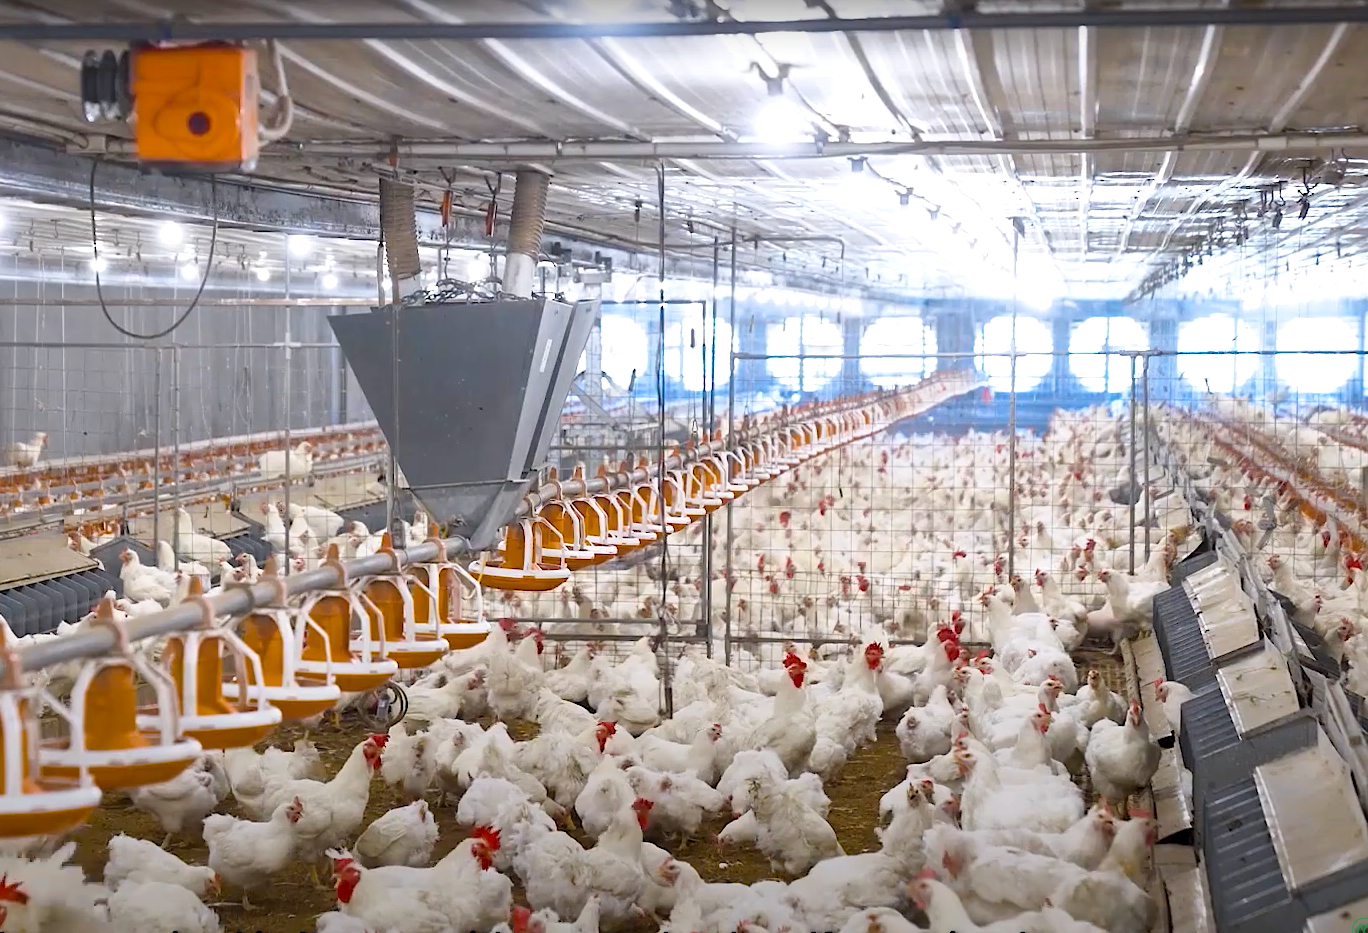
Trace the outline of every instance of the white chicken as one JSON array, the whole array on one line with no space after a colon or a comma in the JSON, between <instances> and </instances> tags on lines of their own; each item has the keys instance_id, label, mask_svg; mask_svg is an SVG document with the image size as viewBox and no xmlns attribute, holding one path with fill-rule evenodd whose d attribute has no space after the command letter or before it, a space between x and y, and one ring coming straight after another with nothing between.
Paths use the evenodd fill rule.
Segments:
<instances>
[{"instance_id":1,"label":"white chicken","mask_svg":"<svg viewBox=\"0 0 1368 933\"><path fill-rule=\"evenodd\" d=\"M276 808L269 821L261 823L238 819L226 814L212 814L204 820L204 839L207 846L209 867L219 876L242 889L241 904L244 910L251 910L247 892L260 887L289 864L295 843L295 829L302 817L306 806L296 797Z\"/></svg>"},{"instance_id":2,"label":"white chicken","mask_svg":"<svg viewBox=\"0 0 1368 933\"><path fill-rule=\"evenodd\" d=\"M180 556L215 567L220 561L230 561L233 555L228 545L211 536L197 532L190 514L183 508L176 508L176 533Z\"/></svg>"},{"instance_id":3,"label":"white chicken","mask_svg":"<svg viewBox=\"0 0 1368 933\"><path fill-rule=\"evenodd\" d=\"M305 479L313 470L313 444L308 441L301 441L292 451L272 450L262 454L258 461L258 469L263 479L284 476L288 470L291 480Z\"/></svg>"},{"instance_id":4,"label":"white chicken","mask_svg":"<svg viewBox=\"0 0 1368 933\"><path fill-rule=\"evenodd\" d=\"M163 783L138 787L130 791L129 795L134 807L153 814L167 834L162 844L163 849L177 833L188 832L198 835L205 816L213 812L229 791L229 780L214 755L205 755L199 762L183 771L176 777Z\"/></svg>"},{"instance_id":5,"label":"white chicken","mask_svg":"<svg viewBox=\"0 0 1368 933\"><path fill-rule=\"evenodd\" d=\"M606 923L619 923L632 915L645 883L641 867L642 834L651 808L650 801L638 798L617 814L612 824L599 838L594 848L585 851L572 837L560 832L548 834L531 845L515 863L515 869L523 882L528 904L535 909L550 908L559 916L578 916L591 896L598 896Z\"/></svg>"},{"instance_id":6,"label":"white chicken","mask_svg":"<svg viewBox=\"0 0 1368 933\"><path fill-rule=\"evenodd\" d=\"M1085 758L1096 792L1120 811L1126 811L1128 797L1141 791L1147 786L1157 770L1161 755L1161 749L1151 738L1138 702L1131 701L1125 725L1119 726L1107 719L1100 720L1093 727L1085 754Z\"/></svg>"},{"instance_id":7,"label":"white chicken","mask_svg":"<svg viewBox=\"0 0 1368 933\"><path fill-rule=\"evenodd\" d=\"M385 865L405 865L417 867L428 864L438 836L438 828L426 801L418 800L406 806L393 809L379 817L361 834L352 850L361 864L369 868Z\"/></svg>"},{"instance_id":8,"label":"white chicken","mask_svg":"<svg viewBox=\"0 0 1368 933\"><path fill-rule=\"evenodd\" d=\"M194 894L178 885L154 882L127 882L107 898L105 906L109 922L115 930L142 933L220 933L222 928L218 916Z\"/></svg>"},{"instance_id":9,"label":"white chicken","mask_svg":"<svg viewBox=\"0 0 1368 933\"><path fill-rule=\"evenodd\" d=\"M28 441L15 441L5 446L3 454L3 462L5 466L23 469L31 468L37 464L47 443L49 436L47 432L35 432Z\"/></svg>"},{"instance_id":10,"label":"white chicken","mask_svg":"<svg viewBox=\"0 0 1368 933\"><path fill-rule=\"evenodd\" d=\"M337 847L354 835L361 824L369 797L372 773L380 768L381 753L388 736L382 734L370 736L357 745L339 771L329 782L283 779L274 775L267 775L265 799L272 811L295 798L302 802L303 814L294 825L295 847L298 855L309 861L317 882L317 860L328 849Z\"/></svg>"},{"instance_id":11,"label":"white chicken","mask_svg":"<svg viewBox=\"0 0 1368 933\"><path fill-rule=\"evenodd\" d=\"M108 841L108 857L103 874L105 884L112 889L117 889L126 882L140 883L157 882L177 885L198 896L217 895L220 890L220 879L213 867L188 865L179 858L150 842L120 833Z\"/></svg>"}]
</instances>

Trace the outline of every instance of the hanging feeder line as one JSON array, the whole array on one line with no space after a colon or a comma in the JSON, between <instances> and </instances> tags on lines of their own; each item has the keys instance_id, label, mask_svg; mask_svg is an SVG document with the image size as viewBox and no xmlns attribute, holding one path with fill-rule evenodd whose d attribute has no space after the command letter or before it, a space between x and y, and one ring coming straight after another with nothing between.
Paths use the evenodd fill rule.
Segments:
<instances>
[{"instance_id":1,"label":"hanging feeder line","mask_svg":"<svg viewBox=\"0 0 1368 933\"><path fill-rule=\"evenodd\" d=\"M1277 466L1260 465L1248 451L1240 448L1237 440L1229 439L1188 413L1169 408L1169 412L1204 434L1211 442L1232 457L1236 466L1246 475L1252 478L1261 476L1286 485L1293 501L1308 518L1321 523L1332 522L1348 535L1354 552L1361 555L1368 547L1364 526L1368 516L1361 502L1334 489L1268 443L1266 439L1256 439L1248 429L1242 426L1233 426L1214 412L1208 416L1232 435L1237 435L1252 444L1262 458L1273 462ZM1341 510L1346 510L1355 516L1353 520L1346 520Z\"/></svg>"},{"instance_id":2,"label":"hanging feeder line","mask_svg":"<svg viewBox=\"0 0 1368 933\"><path fill-rule=\"evenodd\" d=\"M187 631L201 624L207 607L216 617L244 615L257 608L277 605L284 599L320 590L340 589L347 579L380 576L468 551L468 542L459 538L443 542L434 539L410 548L358 558L250 586L233 587L201 600L138 618L127 626L127 638L132 641ZM901 419L917 416L948 399L978 389L983 383L974 373L958 370L935 375L906 390L879 393L850 400L786 408L758 422L755 434L740 433L736 439L738 449L768 442L784 449L803 424L866 408L868 430L851 435L844 443L866 437ZM21 671L32 671L67 661L98 657L114 650L118 641L111 629L101 628L28 647L17 655ZM548 484L526 497L517 514L520 519L535 514L540 508L563 497L590 495L651 482L655 470L647 467L585 481ZM664 461L667 472L711 454L730 453L730 449L720 444L701 444L671 453ZM876 421L874 414L881 410L891 417ZM8 675L8 664L0 664L0 678Z\"/></svg>"}]
</instances>

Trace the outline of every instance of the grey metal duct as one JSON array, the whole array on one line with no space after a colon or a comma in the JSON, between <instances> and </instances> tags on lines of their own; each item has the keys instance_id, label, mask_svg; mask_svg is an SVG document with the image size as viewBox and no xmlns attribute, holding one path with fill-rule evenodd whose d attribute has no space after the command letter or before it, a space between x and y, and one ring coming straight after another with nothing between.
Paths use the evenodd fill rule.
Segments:
<instances>
[{"instance_id":1,"label":"grey metal duct","mask_svg":"<svg viewBox=\"0 0 1368 933\"><path fill-rule=\"evenodd\" d=\"M549 188L549 175L531 168L517 171L511 213L508 248L502 289L504 293L517 298L527 298L532 296L541 241L545 225L547 199Z\"/></svg>"},{"instance_id":2,"label":"grey metal duct","mask_svg":"<svg viewBox=\"0 0 1368 933\"><path fill-rule=\"evenodd\" d=\"M381 224L387 263L395 300L415 291L420 287L421 267L417 241L415 187L386 178L381 178L379 203Z\"/></svg>"}]
</instances>

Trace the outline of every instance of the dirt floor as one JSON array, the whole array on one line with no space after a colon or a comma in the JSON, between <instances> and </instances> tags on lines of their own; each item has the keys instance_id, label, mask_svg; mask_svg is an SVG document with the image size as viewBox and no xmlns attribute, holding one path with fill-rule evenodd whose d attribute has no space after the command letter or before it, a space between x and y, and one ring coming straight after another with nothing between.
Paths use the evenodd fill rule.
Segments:
<instances>
[{"instance_id":1,"label":"dirt floor","mask_svg":"<svg viewBox=\"0 0 1368 933\"><path fill-rule=\"evenodd\" d=\"M903 778L906 765L890 724L881 726L877 742L858 751L826 789L832 802L829 817L844 850L851 854L877 849L876 825L879 797ZM226 932L257 931L264 933L313 933L316 915L336 908L333 888L315 888L306 865L298 862L276 878L272 886L252 895L253 910L245 913L235 903L215 907ZM120 833L159 842L164 835L153 816L136 810L122 794L109 794L91 820L73 836L78 845L76 860L91 880L101 880L108 839ZM721 818L708 822L697 840L671 851L692 864L705 880L749 883L774 876L766 858L752 848L720 849L710 841L727 821ZM369 733L362 725L345 723L341 731L326 726L309 734L330 773L336 773L355 745ZM441 831L433 860L447 853L468 835L455 821L455 807L432 807ZM390 809L408 802L377 777L371 785L366 824ZM190 864L205 864L208 851L200 838L181 837L173 840L168 849ZM301 727L286 725L268 743L288 748L305 733ZM535 727L510 729L518 740L530 737ZM236 900L240 892L227 888L223 897ZM222 811L235 813L231 797Z\"/></svg>"}]
</instances>

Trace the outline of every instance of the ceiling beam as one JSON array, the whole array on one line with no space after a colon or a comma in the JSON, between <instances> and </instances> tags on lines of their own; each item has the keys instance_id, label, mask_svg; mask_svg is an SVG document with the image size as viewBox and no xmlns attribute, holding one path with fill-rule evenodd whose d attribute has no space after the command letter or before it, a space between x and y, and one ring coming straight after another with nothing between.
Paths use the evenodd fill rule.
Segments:
<instances>
[{"instance_id":1,"label":"ceiling beam","mask_svg":"<svg viewBox=\"0 0 1368 933\"><path fill-rule=\"evenodd\" d=\"M782 33L880 32L922 30L974 30L1191 27L1214 25L1278 26L1368 22L1368 6L1252 7L1113 10L1093 9L1000 13L961 12L933 15L752 21L726 19L683 21L572 23L560 21L443 23L421 21L336 23L288 21L252 22L98 22L88 23L8 22L0 25L0 41L88 41L125 42L287 40L545 40L623 37L675 38ZM5 5L16 12L32 13L17 4Z\"/></svg>"},{"instance_id":2,"label":"ceiling beam","mask_svg":"<svg viewBox=\"0 0 1368 933\"><path fill-rule=\"evenodd\" d=\"M1000 138L1001 131L991 124L991 132L999 138L799 142L732 141L709 139L659 139L650 143L611 139L579 141L529 140L500 141L414 140L292 141L262 150L261 161L299 156L366 159L386 162L393 153L405 162L435 160L445 166L457 161L498 164L528 161L623 161L643 163L663 159L735 160L807 160L844 157L910 155L937 156L1059 154L1118 152L1182 152L1213 151L1265 153L1362 147L1368 144L1368 132L1266 132L1224 135L1220 134L1163 135L1154 137L1047 139ZM76 154L134 155L136 149L132 140L90 134L69 141L66 149ZM1000 126L1000 115L993 122Z\"/></svg>"},{"instance_id":3,"label":"ceiling beam","mask_svg":"<svg viewBox=\"0 0 1368 933\"><path fill-rule=\"evenodd\" d=\"M1098 103L1097 92L1097 56L1096 51L1097 35L1095 30L1089 27L1080 27L1077 32L1078 51L1079 109L1080 135L1085 141L1095 136ZM1086 262L1088 251L1089 217L1093 180L1093 159L1089 152L1080 153L1079 234L1079 262Z\"/></svg>"}]
</instances>

